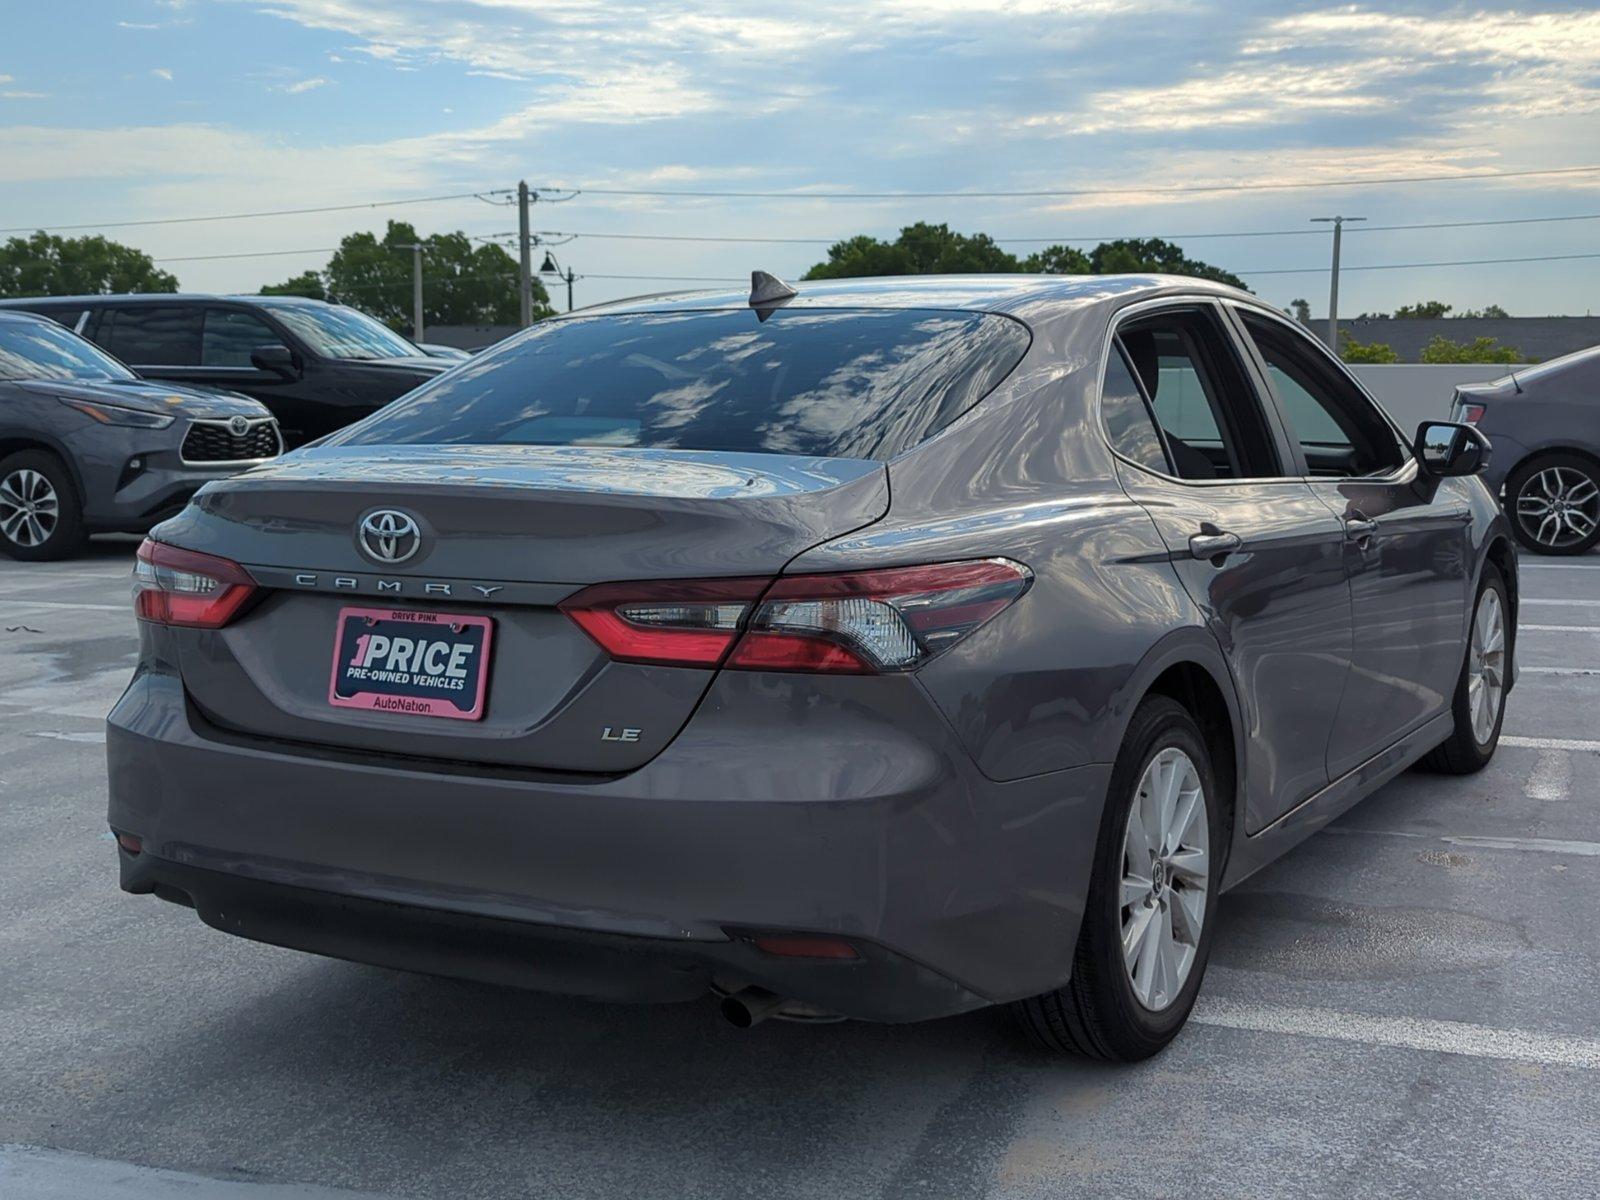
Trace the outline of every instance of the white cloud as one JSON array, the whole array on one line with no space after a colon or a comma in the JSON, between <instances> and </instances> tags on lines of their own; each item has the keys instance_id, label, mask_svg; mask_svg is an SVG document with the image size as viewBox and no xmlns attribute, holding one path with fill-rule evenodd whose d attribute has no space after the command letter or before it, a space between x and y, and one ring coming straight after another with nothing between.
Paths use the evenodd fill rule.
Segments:
<instances>
[{"instance_id":1,"label":"white cloud","mask_svg":"<svg viewBox=\"0 0 1600 1200\"><path fill-rule=\"evenodd\" d=\"M330 84L333 80L320 76L316 76L281 85L278 89L288 94L295 95L307 93Z\"/></svg>"},{"instance_id":2,"label":"white cloud","mask_svg":"<svg viewBox=\"0 0 1600 1200\"><path fill-rule=\"evenodd\" d=\"M172 82L174 77L172 69L166 68L152 68L149 73L153 76L167 82Z\"/></svg>"}]
</instances>

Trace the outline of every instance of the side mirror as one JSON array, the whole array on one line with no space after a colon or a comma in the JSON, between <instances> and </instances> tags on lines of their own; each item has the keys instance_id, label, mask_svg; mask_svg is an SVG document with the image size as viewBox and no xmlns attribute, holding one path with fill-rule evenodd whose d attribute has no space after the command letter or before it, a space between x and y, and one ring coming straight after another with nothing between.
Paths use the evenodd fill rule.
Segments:
<instances>
[{"instance_id":1,"label":"side mirror","mask_svg":"<svg viewBox=\"0 0 1600 1200\"><path fill-rule=\"evenodd\" d=\"M1473 426L1448 422L1424 422L1418 428L1413 445L1413 452L1425 473L1435 477L1473 476L1483 470L1490 461L1492 446L1486 437Z\"/></svg>"},{"instance_id":2,"label":"side mirror","mask_svg":"<svg viewBox=\"0 0 1600 1200\"><path fill-rule=\"evenodd\" d=\"M251 352L250 359L252 366L259 370L277 374L286 379L295 379L301 374L293 351L289 347L279 344L257 346Z\"/></svg>"}]
</instances>

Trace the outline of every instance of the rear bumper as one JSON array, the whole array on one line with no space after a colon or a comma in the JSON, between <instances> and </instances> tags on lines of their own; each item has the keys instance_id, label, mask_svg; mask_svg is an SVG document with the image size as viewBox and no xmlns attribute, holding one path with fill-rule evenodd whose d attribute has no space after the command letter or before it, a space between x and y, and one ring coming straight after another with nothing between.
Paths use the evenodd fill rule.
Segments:
<instances>
[{"instance_id":1,"label":"rear bumper","mask_svg":"<svg viewBox=\"0 0 1600 1200\"><path fill-rule=\"evenodd\" d=\"M721 675L687 730L643 769L598 783L398 764L220 736L189 710L176 675L165 673L157 637L108 723L111 827L141 837L146 852L123 858L123 888L188 896L206 923L241 936L360 961L610 999L685 1000L711 986L756 985L845 1015L890 1022L930 1018L1037 993L1065 983L1079 926L1109 768L1095 765L997 785L981 776L933 707L907 679L903 712L868 714L851 691L883 680L842 679L802 711L783 681L755 674ZM772 958L740 938L751 931L823 933L851 938L863 956L855 962ZM751 738L775 704L790 734Z\"/></svg>"}]
</instances>

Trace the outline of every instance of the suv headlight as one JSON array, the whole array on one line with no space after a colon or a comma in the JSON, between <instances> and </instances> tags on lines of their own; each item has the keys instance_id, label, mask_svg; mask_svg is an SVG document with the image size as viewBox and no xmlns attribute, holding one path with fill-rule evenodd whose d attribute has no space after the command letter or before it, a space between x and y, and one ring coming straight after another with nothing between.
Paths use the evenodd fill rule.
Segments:
<instances>
[{"instance_id":1,"label":"suv headlight","mask_svg":"<svg viewBox=\"0 0 1600 1200\"><path fill-rule=\"evenodd\" d=\"M57 397L62 403L87 415L98 422L108 425L153 429L160 429L171 425L175 418L169 415L128 408L98 401L89 401L76 398Z\"/></svg>"}]
</instances>

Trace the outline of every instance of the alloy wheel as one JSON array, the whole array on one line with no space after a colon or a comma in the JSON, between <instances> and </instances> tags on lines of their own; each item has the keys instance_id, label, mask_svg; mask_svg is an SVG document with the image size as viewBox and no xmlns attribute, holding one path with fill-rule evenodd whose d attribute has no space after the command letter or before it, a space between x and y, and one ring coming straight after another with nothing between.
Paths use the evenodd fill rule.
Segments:
<instances>
[{"instance_id":1,"label":"alloy wheel","mask_svg":"<svg viewBox=\"0 0 1600 1200\"><path fill-rule=\"evenodd\" d=\"M1560 548L1576 544L1591 536L1600 524L1600 484L1583 471L1573 467L1550 466L1528 477L1515 500L1515 515L1522 528L1533 541L1552 548Z\"/></svg>"},{"instance_id":2,"label":"alloy wheel","mask_svg":"<svg viewBox=\"0 0 1600 1200\"><path fill-rule=\"evenodd\" d=\"M1504 690L1505 640L1504 612L1499 592L1489 587L1481 595L1473 624L1468 669L1468 704L1475 741L1485 747L1491 739L1499 716Z\"/></svg>"},{"instance_id":3,"label":"alloy wheel","mask_svg":"<svg viewBox=\"0 0 1600 1200\"><path fill-rule=\"evenodd\" d=\"M60 500L54 487L44 474L30 468L19 468L0 480L0 533L13 543L24 548L38 547L48 541L57 527L60 516Z\"/></svg>"},{"instance_id":4,"label":"alloy wheel","mask_svg":"<svg viewBox=\"0 0 1600 1200\"><path fill-rule=\"evenodd\" d=\"M1209 816L1203 786L1194 763L1184 751L1170 746L1154 755L1141 777L1124 834L1120 904L1123 965L1136 999L1147 1010L1160 1011L1174 1003L1197 959L1209 888Z\"/></svg>"}]
</instances>

